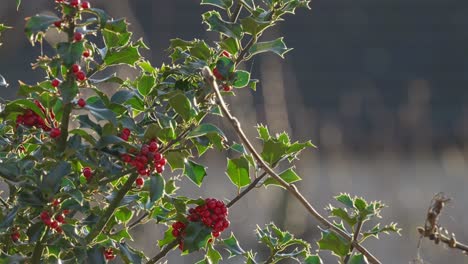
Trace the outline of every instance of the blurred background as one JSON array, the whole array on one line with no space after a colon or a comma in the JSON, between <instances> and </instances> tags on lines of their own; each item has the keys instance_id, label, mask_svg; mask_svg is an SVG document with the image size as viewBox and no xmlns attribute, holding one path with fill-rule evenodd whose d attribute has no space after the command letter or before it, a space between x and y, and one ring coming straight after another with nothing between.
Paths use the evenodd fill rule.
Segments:
<instances>
[{"instance_id":1,"label":"blurred background","mask_svg":"<svg viewBox=\"0 0 468 264\"><path fill-rule=\"evenodd\" d=\"M265 39L283 35L288 46L293 48L284 61L273 55L262 55L246 66L261 82L256 93L246 90L239 91L229 102L251 138L256 138L255 124L268 124L271 132L287 131L296 140L312 140L319 148L305 152L297 164L297 169L304 180L298 187L322 213L334 195L344 191L371 200L381 200L388 205L383 214L382 223L398 222L403 229L402 236L383 236L378 243L368 242L364 245L385 263L408 263L416 257L418 237L416 227L422 225L431 199L436 192L444 192L454 200L441 218L441 224L456 235L459 241L468 241L468 174L468 2L461 0L313 0L311 11L300 10L296 16L290 16L274 30L265 35ZM127 17L137 38L142 37L152 50L145 54L155 66L168 61L165 51L172 37L214 39L214 34L204 32L200 14L209 7L199 7L199 1L176 0L166 1L134 0L93 0L92 5L105 9L114 17ZM266 252L257 244L253 231L257 224L261 226L271 221L311 242L319 238L317 222L308 216L294 199L280 189L270 188L251 193L231 209L232 228L244 249L256 249L262 257ZM2 36L4 44L0 51L0 72L11 85L0 90L0 97L11 99L15 97L18 79L31 83L40 80L43 72L30 70L30 64L40 52L39 47L32 48L22 31L24 17L52 9L51 0L25 1L18 13L13 0L2 0L0 4L0 22L15 27ZM224 174L226 158L213 150L201 161L209 166L206 183L200 190L189 183L182 190L188 194L230 199L237 193ZM458 253L423 240L421 255L426 263L468 263L467 258ZM158 251L155 243L165 229L149 224L137 228L135 237L143 237L136 244L151 255ZM169 254L168 263L194 263L199 259L196 254L181 259L176 251ZM230 126L219 119L213 121L230 132ZM324 255L325 263L337 263L331 257ZM243 263L241 259L233 259L222 263Z\"/></svg>"}]
</instances>

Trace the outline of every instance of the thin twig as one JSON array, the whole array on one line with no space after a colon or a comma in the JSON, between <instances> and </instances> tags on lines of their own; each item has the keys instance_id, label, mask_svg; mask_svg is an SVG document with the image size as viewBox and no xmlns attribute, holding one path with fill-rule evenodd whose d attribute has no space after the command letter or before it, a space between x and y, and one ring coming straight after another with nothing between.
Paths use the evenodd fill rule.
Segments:
<instances>
[{"instance_id":1,"label":"thin twig","mask_svg":"<svg viewBox=\"0 0 468 264\"><path fill-rule=\"evenodd\" d=\"M360 234L363 223L362 219L360 219L357 224L357 226L353 234L353 242L357 242ZM353 252L354 248L353 244L351 244L350 247L349 252L346 256L343 262L345 264L347 264Z\"/></svg>"},{"instance_id":2,"label":"thin twig","mask_svg":"<svg viewBox=\"0 0 468 264\"><path fill-rule=\"evenodd\" d=\"M178 245L179 242L178 239L175 239L175 240L168 244L155 256L146 263L147 264L154 264L161 259L166 256L168 252L169 252Z\"/></svg>"},{"instance_id":3,"label":"thin twig","mask_svg":"<svg viewBox=\"0 0 468 264\"><path fill-rule=\"evenodd\" d=\"M243 131L239 122L230 112L219 90L219 88L211 71L208 67L203 67L202 73L207 83L214 91L217 97L220 106L224 115L232 125L247 148L259 165L265 171L274 179L294 196L306 209L311 215L319 221L319 223L351 242L354 247L367 257L370 262L376 264L381 262L357 242L352 240L351 236L342 230L336 227L318 212L297 189L295 185L286 182L265 162L255 149L250 141Z\"/></svg>"},{"instance_id":4,"label":"thin twig","mask_svg":"<svg viewBox=\"0 0 468 264\"><path fill-rule=\"evenodd\" d=\"M44 241L46 240L49 229L47 226L42 236L37 242L32 255L31 258L31 263L33 264L37 264L41 263L42 253L44 249Z\"/></svg>"}]
</instances>

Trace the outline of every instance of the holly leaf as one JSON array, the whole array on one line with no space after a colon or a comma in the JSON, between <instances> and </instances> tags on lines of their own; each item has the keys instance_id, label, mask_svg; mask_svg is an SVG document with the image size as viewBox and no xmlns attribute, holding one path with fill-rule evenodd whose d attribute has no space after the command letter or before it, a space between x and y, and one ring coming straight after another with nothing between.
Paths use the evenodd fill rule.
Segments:
<instances>
[{"instance_id":1,"label":"holly leaf","mask_svg":"<svg viewBox=\"0 0 468 264\"><path fill-rule=\"evenodd\" d=\"M321 234L323 234L321 238L318 242L319 248L322 250L328 250L332 251L334 255L341 257L343 257L347 255L349 251L350 246L350 242L344 239L340 236L331 231L327 230L322 230Z\"/></svg>"},{"instance_id":2,"label":"holly leaf","mask_svg":"<svg viewBox=\"0 0 468 264\"><path fill-rule=\"evenodd\" d=\"M225 21L222 19L220 13L216 11L210 11L203 14L203 22L208 25L208 31L216 31L228 37L230 37L236 39L241 39L243 35L242 27L238 24L233 23Z\"/></svg>"},{"instance_id":3,"label":"holly leaf","mask_svg":"<svg viewBox=\"0 0 468 264\"><path fill-rule=\"evenodd\" d=\"M186 160L184 164L184 175L188 177L195 184L200 187L202 183L205 176L207 175L205 167L192 161L188 160Z\"/></svg>"},{"instance_id":4,"label":"holly leaf","mask_svg":"<svg viewBox=\"0 0 468 264\"><path fill-rule=\"evenodd\" d=\"M360 254L356 254L354 255L350 258L350 259L348 263L351 264L367 264L370 262L368 262L366 257L364 255Z\"/></svg>"},{"instance_id":5,"label":"holly leaf","mask_svg":"<svg viewBox=\"0 0 468 264\"><path fill-rule=\"evenodd\" d=\"M280 175L279 173L280 178L281 178L288 183L293 183L301 180L301 179L292 168L289 168L281 173ZM276 185L282 187L284 187L278 183L278 181L272 178L269 178L263 182L265 186L272 185Z\"/></svg>"},{"instance_id":6,"label":"holly leaf","mask_svg":"<svg viewBox=\"0 0 468 264\"><path fill-rule=\"evenodd\" d=\"M241 70L237 70L234 75L234 79L233 86L236 88L241 88L245 87L249 84L250 78L250 73L246 71Z\"/></svg>"},{"instance_id":7,"label":"holly leaf","mask_svg":"<svg viewBox=\"0 0 468 264\"><path fill-rule=\"evenodd\" d=\"M118 50L114 50L112 49L107 52L104 59L104 63L109 66L123 64L133 66L141 59L141 56L137 48L137 47L132 46L128 46Z\"/></svg>"},{"instance_id":8,"label":"holly leaf","mask_svg":"<svg viewBox=\"0 0 468 264\"><path fill-rule=\"evenodd\" d=\"M36 42L41 39L42 36L49 27L55 22L61 19L55 16L43 15L37 15L35 16L26 18L25 32L32 45Z\"/></svg>"},{"instance_id":9,"label":"holly leaf","mask_svg":"<svg viewBox=\"0 0 468 264\"><path fill-rule=\"evenodd\" d=\"M250 56L252 56L261 53L268 52L272 52L278 55L282 58L283 58L285 53L293 49L288 49L285 44L282 37L281 37L277 39L272 41L262 42L258 42L253 45L249 50Z\"/></svg>"},{"instance_id":10,"label":"holly leaf","mask_svg":"<svg viewBox=\"0 0 468 264\"><path fill-rule=\"evenodd\" d=\"M248 160L243 155L242 157L235 159L228 159L227 167L227 171L226 172L231 182L239 188L241 188L250 184L251 183L250 174L250 165Z\"/></svg>"},{"instance_id":11,"label":"holly leaf","mask_svg":"<svg viewBox=\"0 0 468 264\"><path fill-rule=\"evenodd\" d=\"M202 0L201 3L203 5L212 5L221 8L225 10L231 7L233 3L233 1L231 0Z\"/></svg>"},{"instance_id":12,"label":"holly leaf","mask_svg":"<svg viewBox=\"0 0 468 264\"><path fill-rule=\"evenodd\" d=\"M307 256L304 261L305 263L306 264L323 264L322 259L317 255L309 255L311 256Z\"/></svg>"},{"instance_id":13,"label":"holly leaf","mask_svg":"<svg viewBox=\"0 0 468 264\"><path fill-rule=\"evenodd\" d=\"M153 204L154 203L160 199L163 195L164 193L164 189L165 183L163 177L159 174L155 174L157 175L151 176L150 183L150 200Z\"/></svg>"},{"instance_id":14,"label":"holly leaf","mask_svg":"<svg viewBox=\"0 0 468 264\"><path fill-rule=\"evenodd\" d=\"M236 256L245 254L245 252L241 247L238 241L232 232L231 235L228 239L225 239L224 238L223 243L226 249L229 253L230 254L230 258Z\"/></svg>"},{"instance_id":15,"label":"holly leaf","mask_svg":"<svg viewBox=\"0 0 468 264\"><path fill-rule=\"evenodd\" d=\"M62 42L57 44L57 51L66 67L69 67L81 59L84 48L83 42L67 43L69 42Z\"/></svg>"},{"instance_id":16,"label":"holly leaf","mask_svg":"<svg viewBox=\"0 0 468 264\"><path fill-rule=\"evenodd\" d=\"M193 252L205 247L207 245L208 241L211 237L212 229L199 222L189 222L186 227L185 232L184 240L184 244L183 251L189 253Z\"/></svg>"}]
</instances>

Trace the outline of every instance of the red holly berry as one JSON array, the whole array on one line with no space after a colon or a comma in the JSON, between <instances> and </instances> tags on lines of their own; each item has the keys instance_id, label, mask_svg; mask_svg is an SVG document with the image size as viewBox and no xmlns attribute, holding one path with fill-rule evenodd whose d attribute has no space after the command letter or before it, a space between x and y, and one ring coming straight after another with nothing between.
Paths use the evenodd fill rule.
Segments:
<instances>
[{"instance_id":1,"label":"red holly berry","mask_svg":"<svg viewBox=\"0 0 468 264\"><path fill-rule=\"evenodd\" d=\"M217 68L214 68L212 72L213 72L213 74L216 78L216 79L220 80L224 80L224 76L221 74Z\"/></svg>"},{"instance_id":2,"label":"red holly berry","mask_svg":"<svg viewBox=\"0 0 468 264\"><path fill-rule=\"evenodd\" d=\"M86 74L82 71L78 71L75 76L76 76L76 79L80 81L85 81L86 79Z\"/></svg>"},{"instance_id":3,"label":"red holly berry","mask_svg":"<svg viewBox=\"0 0 468 264\"><path fill-rule=\"evenodd\" d=\"M155 141L151 141L149 147L149 151L154 152L158 150L159 148L159 146L157 142Z\"/></svg>"},{"instance_id":4,"label":"red holly berry","mask_svg":"<svg viewBox=\"0 0 468 264\"><path fill-rule=\"evenodd\" d=\"M82 98L80 98L77 102L78 106L82 107L82 108L86 106L86 101Z\"/></svg>"},{"instance_id":5,"label":"red holly berry","mask_svg":"<svg viewBox=\"0 0 468 264\"><path fill-rule=\"evenodd\" d=\"M85 9L89 9L91 6L89 2L88 1L84 1L81 5L82 8Z\"/></svg>"},{"instance_id":6,"label":"red holly berry","mask_svg":"<svg viewBox=\"0 0 468 264\"><path fill-rule=\"evenodd\" d=\"M52 221L49 226L54 229L56 229L59 225L60 224L56 221Z\"/></svg>"},{"instance_id":7,"label":"red holly berry","mask_svg":"<svg viewBox=\"0 0 468 264\"><path fill-rule=\"evenodd\" d=\"M108 248L110 249L105 249L104 254L106 260L111 260L115 258L115 256L113 252L112 248Z\"/></svg>"},{"instance_id":8,"label":"red holly berry","mask_svg":"<svg viewBox=\"0 0 468 264\"><path fill-rule=\"evenodd\" d=\"M156 172L160 174L164 171L164 167L162 166L156 166Z\"/></svg>"},{"instance_id":9,"label":"red holly berry","mask_svg":"<svg viewBox=\"0 0 468 264\"><path fill-rule=\"evenodd\" d=\"M62 233L63 231L61 227L59 226L55 228L55 231L58 233Z\"/></svg>"},{"instance_id":10,"label":"red holly berry","mask_svg":"<svg viewBox=\"0 0 468 264\"><path fill-rule=\"evenodd\" d=\"M82 172L84 177L87 179L91 178L93 174L92 170L90 169L92 168L86 167L84 168L83 168Z\"/></svg>"},{"instance_id":11,"label":"red holly berry","mask_svg":"<svg viewBox=\"0 0 468 264\"><path fill-rule=\"evenodd\" d=\"M77 42L81 41L83 38L83 34L80 32L75 32L74 35L74 40Z\"/></svg>"},{"instance_id":12,"label":"red holly berry","mask_svg":"<svg viewBox=\"0 0 468 264\"><path fill-rule=\"evenodd\" d=\"M81 66L77 64L73 64L71 68L73 73L75 73L75 74L79 72L81 70Z\"/></svg>"},{"instance_id":13,"label":"red holly berry","mask_svg":"<svg viewBox=\"0 0 468 264\"><path fill-rule=\"evenodd\" d=\"M20 238L20 233L18 231L14 231L11 235L11 239L13 242L17 242Z\"/></svg>"},{"instance_id":14,"label":"red holly berry","mask_svg":"<svg viewBox=\"0 0 468 264\"><path fill-rule=\"evenodd\" d=\"M52 202L52 206L57 207L59 206L61 202L60 199L54 199Z\"/></svg>"},{"instance_id":15,"label":"red holly berry","mask_svg":"<svg viewBox=\"0 0 468 264\"><path fill-rule=\"evenodd\" d=\"M158 163L161 167L162 166L166 165L167 161L164 157L162 158L158 161Z\"/></svg>"},{"instance_id":16,"label":"red holly berry","mask_svg":"<svg viewBox=\"0 0 468 264\"><path fill-rule=\"evenodd\" d=\"M65 215L66 215L70 213L70 210L66 209L65 209L61 212Z\"/></svg>"},{"instance_id":17,"label":"red holly berry","mask_svg":"<svg viewBox=\"0 0 468 264\"><path fill-rule=\"evenodd\" d=\"M82 55L83 55L83 57L87 58L91 56L91 54L90 50L85 50Z\"/></svg>"},{"instance_id":18,"label":"red holly berry","mask_svg":"<svg viewBox=\"0 0 468 264\"><path fill-rule=\"evenodd\" d=\"M50 132L50 137L52 138L56 138L60 137L61 133L61 132L59 128L52 128Z\"/></svg>"},{"instance_id":19,"label":"red holly berry","mask_svg":"<svg viewBox=\"0 0 468 264\"><path fill-rule=\"evenodd\" d=\"M223 86L223 91L228 92L230 92L232 89L233 88L229 85L225 84Z\"/></svg>"},{"instance_id":20,"label":"red holly berry","mask_svg":"<svg viewBox=\"0 0 468 264\"><path fill-rule=\"evenodd\" d=\"M61 214L59 214L55 216L56 221L60 223L64 223L64 216Z\"/></svg>"},{"instance_id":21,"label":"red holly berry","mask_svg":"<svg viewBox=\"0 0 468 264\"><path fill-rule=\"evenodd\" d=\"M50 218L49 213L46 211L42 211L44 212L41 212L40 217L42 221L43 219L43 221Z\"/></svg>"},{"instance_id":22,"label":"red holly berry","mask_svg":"<svg viewBox=\"0 0 468 264\"><path fill-rule=\"evenodd\" d=\"M212 233L213 237L217 238L218 236L219 238L220 232L214 232Z\"/></svg>"},{"instance_id":23,"label":"red holly berry","mask_svg":"<svg viewBox=\"0 0 468 264\"><path fill-rule=\"evenodd\" d=\"M82 0L71 0L70 2L70 6L74 7L78 7L80 5L81 1Z\"/></svg>"},{"instance_id":24,"label":"red holly berry","mask_svg":"<svg viewBox=\"0 0 468 264\"><path fill-rule=\"evenodd\" d=\"M224 50L221 54L221 56L229 58L231 57L231 55L228 51Z\"/></svg>"},{"instance_id":25,"label":"red holly berry","mask_svg":"<svg viewBox=\"0 0 468 264\"><path fill-rule=\"evenodd\" d=\"M55 79L51 81L51 85L54 87L58 87L61 83L62 82L58 79Z\"/></svg>"},{"instance_id":26,"label":"red holly berry","mask_svg":"<svg viewBox=\"0 0 468 264\"><path fill-rule=\"evenodd\" d=\"M62 24L62 21L60 20L58 21L56 21L53 23L55 27L60 28L61 28Z\"/></svg>"},{"instance_id":27,"label":"red holly berry","mask_svg":"<svg viewBox=\"0 0 468 264\"><path fill-rule=\"evenodd\" d=\"M137 178L135 182L137 186L138 187L142 187L144 184L144 179L139 177L140 178Z\"/></svg>"}]
</instances>

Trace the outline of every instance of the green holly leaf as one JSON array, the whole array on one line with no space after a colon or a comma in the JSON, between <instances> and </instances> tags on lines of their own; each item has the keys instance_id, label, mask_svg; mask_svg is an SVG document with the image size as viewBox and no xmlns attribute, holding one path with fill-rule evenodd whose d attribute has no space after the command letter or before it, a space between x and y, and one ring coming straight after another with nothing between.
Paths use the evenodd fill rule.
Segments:
<instances>
[{"instance_id":1,"label":"green holly leaf","mask_svg":"<svg viewBox=\"0 0 468 264\"><path fill-rule=\"evenodd\" d=\"M121 33L105 29L101 30L104 40L105 44L108 49L114 48L123 47L129 44L132 34L128 32Z\"/></svg>"},{"instance_id":2,"label":"green holly leaf","mask_svg":"<svg viewBox=\"0 0 468 264\"><path fill-rule=\"evenodd\" d=\"M238 53L240 48L239 43L240 42L233 38L227 38L218 43L222 49L227 51L231 54L234 55Z\"/></svg>"},{"instance_id":3,"label":"green holly leaf","mask_svg":"<svg viewBox=\"0 0 468 264\"><path fill-rule=\"evenodd\" d=\"M109 121L115 126L117 126L117 118L116 114L112 111L106 108L102 108L96 107L88 104L84 107L87 109L88 109L91 114L99 121Z\"/></svg>"},{"instance_id":4,"label":"green holly leaf","mask_svg":"<svg viewBox=\"0 0 468 264\"><path fill-rule=\"evenodd\" d=\"M357 216L350 216L346 209L340 208L336 208L330 205L328 209L330 211L330 215L334 217L336 217L344 221L350 226L354 226L357 222Z\"/></svg>"},{"instance_id":5,"label":"green holly leaf","mask_svg":"<svg viewBox=\"0 0 468 264\"><path fill-rule=\"evenodd\" d=\"M202 0L201 3L203 5L212 5L223 9L226 10L230 8L232 6L233 2L232 0Z\"/></svg>"},{"instance_id":6,"label":"green holly leaf","mask_svg":"<svg viewBox=\"0 0 468 264\"><path fill-rule=\"evenodd\" d=\"M55 22L61 19L55 16L43 15L37 15L32 17L26 18L26 21L25 32L32 45L36 42L41 40L42 36L49 27Z\"/></svg>"},{"instance_id":7,"label":"green holly leaf","mask_svg":"<svg viewBox=\"0 0 468 264\"><path fill-rule=\"evenodd\" d=\"M163 178L160 174L156 174L156 175L150 177L150 200L153 204L157 201L162 197L164 193L164 189L165 183Z\"/></svg>"},{"instance_id":8,"label":"green holly leaf","mask_svg":"<svg viewBox=\"0 0 468 264\"><path fill-rule=\"evenodd\" d=\"M250 56L252 56L261 53L268 52L272 52L278 55L282 58L284 57L284 54L291 50L287 48L284 42L282 37L272 41L262 42L258 42L253 45L249 50Z\"/></svg>"},{"instance_id":9,"label":"green holly leaf","mask_svg":"<svg viewBox=\"0 0 468 264\"><path fill-rule=\"evenodd\" d=\"M317 255L309 255L311 256L307 256L304 261L305 263L306 264L323 264L322 259Z\"/></svg>"},{"instance_id":10,"label":"green holly leaf","mask_svg":"<svg viewBox=\"0 0 468 264\"><path fill-rule=\"evenodd\" d=\"M333 198L339 202L350 208L354 208L354 202L350 195L345 193L341 193L341 194Z\"/></svg>"},{"instance_id":11,"label":"green holly leaf","mask_svg":"<svg viewBox=\"0 0 468 264\"><path fill-rule=\"evenodd\" d=\"M350 259L348 263L351 264L367 264L370 262L368 262L366 257L364 255L360 254L356 254L354 255L350 258Z\"/></svg>"},{"instance_id":12,"label":"green holly leaf","mask_svg":"<svg viewBox=\"0 0 468 264\"><path fill-rule=\"evenodd\" d=\"M250 80L250 73L246 71L241 70L237 70L234 75L234 79L233 86L236 88L242 88L248 85Z\"/></svg>"},{"instance_id":13,"label":"green holly leaf","mask_svg":"<svg viewBox=\"0 0 468 264\"><path fill-rule=\"evenodd\" d=\"M184 175L188 177L195 184L200 187L202 183L204 178L207 174L206 173L206 168L203 166L192 161L186 159L185 164L184 171Z\"/></svg>"},{"instance_id":14,"label":"green holly leaf","mask_svg":"<svg viewBox=\"0 0 468 264\"><path fill-rule=\"evenodd\" d=\"M228 37L230 37L236 39L241 39L243 35L243 31L240 25L238 24L233 23L225 21L222 19L220 13L216 11L210 11L203 14L203 22L208 25L208 31L216 31Z\"/></svg>"},{"instance_id":15,"label":"green holly leaf","mask_svg":"<svg viewBox=\"0 0 468 264\"><path fill-rule=\"evenodd\" d=\"M281 178L288 183L293 183L301 180L301 179L292 168L290 168L286 170L279 174L280 178ZM269 178L263 182L265 186L272 185L276 185L282 187L284 187L278 183L278 181L272 178Z\"/></svg>"},{"instance_id":16,"label":"green holly leaf","mask_svg":"<svg viewBox=\"0 0 468 264\"><path fill-rule=\"evenodd\" d=\"M184 245L184 249L183 247L184 252L190 253L198 250L205 247L207 245L208 241L212 236L211 235L212 229L199 222L189 222L185 228Z\"/></svg>"},{"instance_id":17,"label":"green holly leaf","mask_svg":"<svg viewBox=\"0 0 468 264\"><path fill-rule=\"evenodd\" d=\"M319 248L322 250L328 250L332 251L334 255L341 257L343 257L347 255L349 251L350 246L350 242L346 240L340 236L331 231L327 230L322 230L321 234L323 234L321 238L318 242Z\"/></svg>"},{"instance_id":18,"label":"green holly leaf","mask_svg":"<svg viewBox=\"0 0 468 264\"><path fill-rule=\"evenodd\" d=\"M81 58L84 51L84 46L83 42L67 43L69 42L61 42L57 44L57 52L62 60L65 66L68 68L79 61L80 61Z\"/></svg>"},{"instance_id":19,"label":"green holly leaf","mask_svg":"<svg viewBox=\"0 0 468 264\"><path fill-rule=\"evenodd\" d=\"M152 89L154 88L156 84L156 80L154 76L150 75L143 75L138 81L137 88L138 86L138 91L139 91L141 95L146 96L151 93Z\"/></svg>"},{"instance_id":20,"label":"green holly leaf","mask_svg":"<svg viewBox=\"0 0 468 264\"><path fill-rule=\"evenodd\" d=\"M101 264L105 264L106 262L104 255L102 251L102 247L99 245L97 245L93 247L88 249L87 252L87 262L85 263Z\"/></svg>"},{"instance_id":21,"label":"green holly leaf","mask_svg":"<svg viewBox=\"0 0 468 264\"><path fill-rule=\"evenodd\" d=\"M141 56L139 52L137 47L132 46L128 46L118 50L114 50L112 49L107 52L104 58L104 63L109 66L123 64L128 65L135 66L137 62L141 59Z\"/></svg>"},{"instance_id":22,"label":"green holly leaf","mask_svg":"<svg viewBox=\"0 0 468 264\"><path fill-rule=\"evenodd\" d=\"M210 245L212 244L208 245L208 249L206 254L206 258L207 258L209 264L218 264L220 260L222 260L223 259L221 255L218 251L214 249L212 245Z\"/></svg>"},{"instance_id":23,"label":"green holly leaf","mask_svg":"<svg viewBox=\"0 0 468 264\"><path fill-rule=\"evenodd\" d=\"M257 35L269 27L274 25L275 24L269 21L263 21L253 18L255 17L250 16L240 20L244 31L249 34L255 36Z\"/></svg>"},{"instance_id":24,"label":"green holly leaf","mask_svg":"<svg viewBox=\"0 0 468 264\"><path fill-rule=\"evenodd\" d=\"M61 161L44 177L41 185L41 189L51 193L56 193L59 189L63 178L67 175L71 173L71 164L65 161Z\"/></svg>"},{"instance_id":25,"label":"green holly leaf","mask_svg":"<svg viewBox=\"0 0 468 264\"><path fill-rule=\"evenodd\" d=\"M2 220L0 223L0 230L4 230L10 227L13 223L14 219L15 219L18 212L19 208L20 207L16 206L12 208L8 213Z\"/></svg>"},{"instance_id":26,"label":"green holly leaf","mask_svg":"<svg viewBox=\"0 0 468 264\"><path fill-rule=\"evenodd\" d=\"M123 224L125 225L132 219L133 215L133 211L126 207L122 207L120 208L119 208L115 211L114 216L118 224Z\"/></svg>"},{"instance_id":27,"label":"green holly leaf","mask_svg":"<svg viewBox=\"0 0 468 264\"><path fill-rule=\"evenodd\" d=\"M226 79L233 73L235 65L234 64L233 60L229 59L231 58L222 57L220 58L219 58L216 64L216 68L221 75Z\"/></svg>"},{"instance_id":28,"label":"green holly leaf","mask_svg":"<svg viewBox=\"0 0 468 264\"><path fill-rule=\"evenodd\" d=\"M144 254L141 252L139 252L130 247L125 243L119 243L119 248L122 254L122 256L126 263L130 263L135 264L142 263L143 257L144 259Z\"/></svg>"},{"instance_id":29,"label":"green holly leaf","mask_svg":"<svg viewBox=\"0 0 468 264\"><path fill-rule=\"evenodd\" d=\"M241 247L238 241L232 232L231 235L228 239L224 239L223 242L223 244L226 249L229 253L230 254L230 258L236 256L245 254L245 252Z\"/></svg>"},{"instance_id":30,"label":"green holly leaf","mask_svg":"<svg viewBox=\"0 0 468 264\"><path fill-rule=\"evenodd\" d=\"M170 98L169 99L169 103L174 110L185 120L187 121L188 120L192 117L196 115L195 109L193 109L192 105L189 99L182 93L176 93L175 95Z\"/></svg>"},{"instance_id":31,"label":"green holly leaf","mask_svg":"<svg viewBox=\"0 0 468 264\"><path fill-rule=\"evenodd\" d=\"M230 179L232 183L238 187L239 188L241 188L250 184L251 183L250 174L250 165L248 159L243 156L242 157L235 159L228 159L227 167L227 171L226 172Z\"/></svg>"},{"instance_id":32,"label":"green holly leaf","mask_svg":"<svg viewBox=\"0 0 468 264\"><path fill-rule=\"evenodd\" d=\"M212 124L201 124L190 132L186 137L187 139L200 137L208 134L213 133L217 134L225 138L224 132L219 129L219 128Z\"/></svg>"},{"instance_id":33,"label":"green holly leaf","mask_svg":"<svg viewBox=\"0 0 468 264\"><path fill-rule=\"evenodd\" d=\"M136 95L134 91L126 90L119 90L121 91L117 91L111 98L110 101L115 104L122 104L126 102L132 98Z\"/></svg>"}]
</instances>

